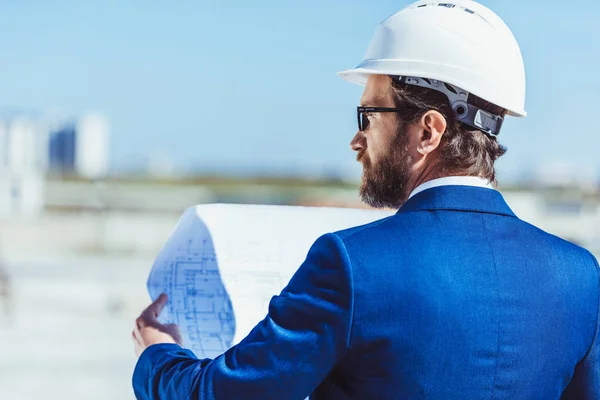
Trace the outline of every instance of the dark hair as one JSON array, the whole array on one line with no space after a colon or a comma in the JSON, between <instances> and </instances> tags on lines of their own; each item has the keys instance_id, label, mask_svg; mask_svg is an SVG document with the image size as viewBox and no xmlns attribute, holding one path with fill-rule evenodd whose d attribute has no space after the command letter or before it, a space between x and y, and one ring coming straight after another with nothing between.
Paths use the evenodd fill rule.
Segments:
<instances>
[{"instance_id":1,"label":"dark hair","mask_svg":"<svg viewBox=\"0 0 600 400\"><path fill-rule=\"evenodd\" d=\"M506 153L507 148L498 143L497 138L455 120L447 97L442 93L434 90L401 83L395 78L392 86L396 107L411 109L398 115L402 124L417 122L428 110L435 110L441 113L447 120L447 128L442 138L439 155L441 171L439 171L442 176L454 175L465 176L477 176L487 179L495 185L497 184L494 164L497 159ZM473 95L469 95L468 102L484 110L497 115L505 116L507 111Z\"/></svg>"}]
</instances>

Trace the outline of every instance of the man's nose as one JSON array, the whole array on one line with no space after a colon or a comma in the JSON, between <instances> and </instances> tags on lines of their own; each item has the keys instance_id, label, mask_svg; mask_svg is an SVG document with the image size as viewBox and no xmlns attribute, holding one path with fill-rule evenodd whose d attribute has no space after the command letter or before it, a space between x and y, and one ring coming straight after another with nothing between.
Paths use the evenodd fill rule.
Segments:
<instances>
[{"instance_id":1,"label":"man's nose","mask_svg":"<svg viewBox=\"0 0 600 400\"><path fill-rule=\"evenodd\" d=\"M350 143L351 149L358 152L361 151L365 149L365 145L366 137L365 137L363 132L358 131Z\"/></svg>"}]
</instances>

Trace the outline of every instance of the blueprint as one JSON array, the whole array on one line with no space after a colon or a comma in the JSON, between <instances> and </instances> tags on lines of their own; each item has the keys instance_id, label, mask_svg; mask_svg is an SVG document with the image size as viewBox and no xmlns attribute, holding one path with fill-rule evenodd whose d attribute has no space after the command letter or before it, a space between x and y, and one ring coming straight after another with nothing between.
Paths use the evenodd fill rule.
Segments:
<instances>
[{"instance_id":1,"label":"blueprint","mask_svg":"<svg viewBox=\"0 0 600 400\"><path fill-rule=\"evenodd\" d=\"M213 358L221 354L246 336L255 325L265 317L271 297L280 293L305 258L312 243L323 234L367 223L390 216L390 212L350 209L306 207L209 204L192 207L185 211L164 247L155 260L148 281L148 290L153 301L162 291L169 295L169 300L159 318L162 323L175 323L180 327L185 347L190 349L200 358Z\"/></svg>"}]
</instances>

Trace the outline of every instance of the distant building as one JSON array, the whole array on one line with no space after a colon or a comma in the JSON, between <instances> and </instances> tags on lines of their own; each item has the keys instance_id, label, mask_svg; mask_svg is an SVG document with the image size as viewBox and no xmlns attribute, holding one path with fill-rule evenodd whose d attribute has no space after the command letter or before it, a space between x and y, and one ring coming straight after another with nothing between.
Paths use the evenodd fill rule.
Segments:
<instances>
[{"instance_id":1,"label":"distant building","mask_svg":"<svg viewBox=\"0 0 600 400\"><path fill-rule=\"evenodd\" d=\"M101 116L96 114L89 114L82 117L76 124L75 157L75 165L78 175L90 179L95 179L105 177L108 171L109 153L109 126L107 120Z\"/></svg>"},{"instance_id":2,"label":"distant building","mask_svg":"<svg viewBox=\"0 0 600 400\"><path fill-rule=\"evenodd\" d=\"M66 175L75 174L76 168L76 133L74 124L67 124L55 131L50 133L48 144L48 168L50 173L53 174Z\"/></svg>"},{"instance_id":3,"label":"distant building","mask_svg":"<svg viewBox=\"0 0 600 400\"><path fill-rule=\"evenodd\" d=\"M40 130L38 121L23 117L18 117L9 122L6 138L6 165L9 171L18 175L27 174L40 171L41 167L40 158L38 157Z\"/></svg>"},{"instance_id":4,"label":"distant building","mask_svg":"<svg viewBox=\"0 0 600 400\"><path fill-rule=\"evenodd\" d=\"M8 143L7 132L6 124L2 121L0 121L0 174L6 170L7 166L7 147Z\"/></svg>"},{"instance_id":5,"label":"distant building","mask_svg":"<svg viewBox=\"0 0 600 400\"><path fill-rule=\"evenodd\" d=\"M70 122L62 125L50 133L48 147L48 168L51 173L61 175L75 175L90 179L96 179L105 177L108 171L108 145L109 127L107 121L101 116L94 114L87 114L76 122Z\"/></svg>"},{"instance_id":6,"label":"distant building","mask_svg":"<svg viewBox=\"0 0 600 400\"><path fill-rule=\"evenodd\" d=\"M46 177L48 173L60 176L79 176L89 179L97 179L106 176L108 169L108 141L109 129L107 121L99 115L88 114L75 121L57 122L38 116L23 113L0 117L0 216L15 216L34 217L40 214L44 207L46 194Z\"/></svg>"},{"instance_id":7,"label":"distant building","mask_svg":"<svg viewBox=\"0 0 600 400\"><path fill-rule=\"evenodd\" d=\"M39 119L22 116L14 116L0 121L0 216L13 216L17 215L31 217L39 215L44 205L44 159L40 157L43 132L43 126Z\"/></svg>"}]
</instances>

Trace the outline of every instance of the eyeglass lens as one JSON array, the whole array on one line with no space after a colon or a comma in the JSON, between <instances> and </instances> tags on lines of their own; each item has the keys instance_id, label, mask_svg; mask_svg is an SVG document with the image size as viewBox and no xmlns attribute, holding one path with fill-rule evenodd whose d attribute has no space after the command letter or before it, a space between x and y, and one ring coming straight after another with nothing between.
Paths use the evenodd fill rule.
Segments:
<instances>
[{"instance_id":1,"label":"eyeglass lens","mask_svg":"<svg viewBox=\"0 0 600 400\"><path fill-rule=\"evenodd\" d=\"M368 116L363 112L360 112L359 115L359 130L362 131L366 130L368 128L369 122Z\"/></svg>"}]
</instances>

